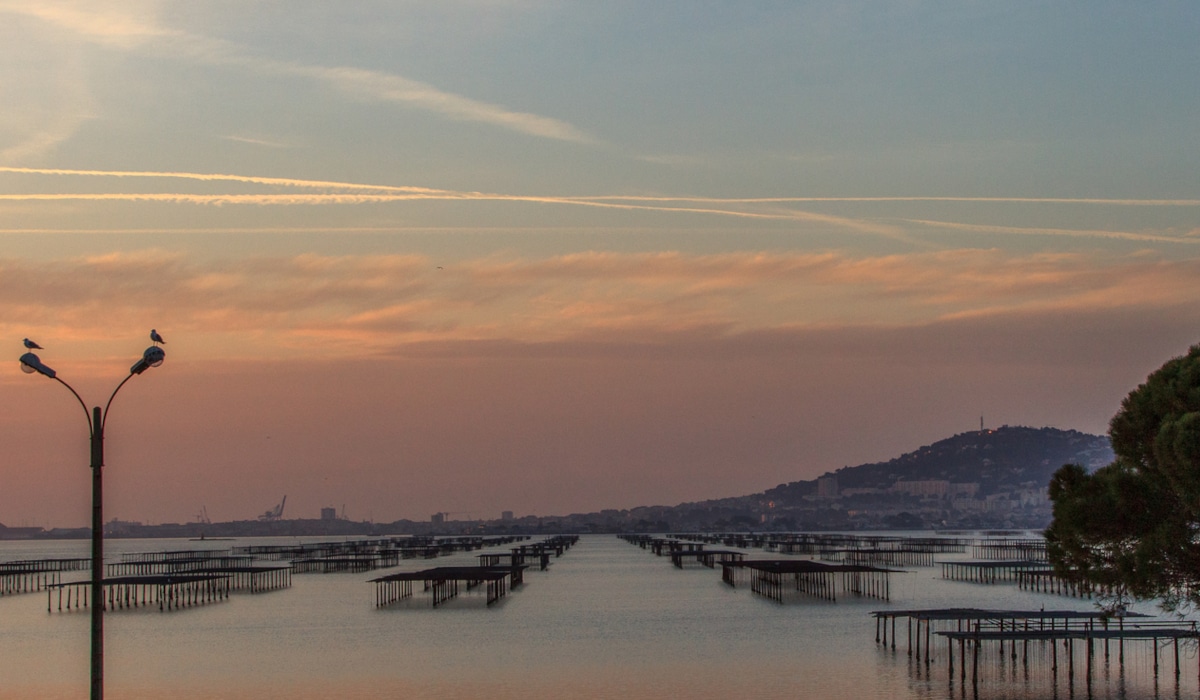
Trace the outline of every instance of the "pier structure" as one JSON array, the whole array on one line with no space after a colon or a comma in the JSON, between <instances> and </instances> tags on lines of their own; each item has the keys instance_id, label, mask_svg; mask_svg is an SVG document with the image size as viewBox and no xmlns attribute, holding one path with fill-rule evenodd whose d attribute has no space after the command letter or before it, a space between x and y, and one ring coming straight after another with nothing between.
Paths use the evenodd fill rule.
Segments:
<instances>
[{"instance_id":1,"label":"pier structure","mask_svg":"<svg viewBox=\"0 0 1200 700\"><path fill-rule=\"evenodd\" d=\"M832 551L875 552L901 551L926 552L932 554L957 553L965 552L968 542L962 538L934 537L874 536L834 533L788 533L772 535L764 550L788 554L821 555Z\"/></svg>"},{"instance_id":2,"label":"pier structure","mask_svg":"<svg viewBox=\"0 0 1200 700\"><path fill-rule=\"evenodd\" d=\"M556 557L560 557L574 545L578 543L579 537L576 535L555 535L547 538L541 542L518 546L514 551L529 552L539 555L543 552L550 552Z\"/></svg>"},{"instance_id":3,"label":"pier structure","mask_svg":"<svg viewBox=\"0 0 1200 700\"><path fill-rule=\"evenodd\" d=\"M760 535L729 533L682 533L661 537L649 535L621 535L623 539L662 556L669 556L679 551L701 551L710 544L745 549L758 548L768 552L817 557L825 561L854 565L913 566L935 566L934 558L936 554L965 552L969 542L961 538L935 537L863 536L834 533L773 533Z\"/></svg>"},{"instance_id":4,"label":"pier structure","mask_svg":"<svg viewBox=\"0 0 1200 700\"><path fill-rule=\"evenodd\" d=\"M1088 582L1084 581L1077 582L1061 578L1050 567L1025 570L1017 573L1017 582L1020 589L1042 593L1081 598L1089 598L1099 595L1103 596L1109 592L1108 588L1100 586L1095 586Z\"/></svg>"},{"instance_id":5,"label":"pier structure","mask_svg":"<svg viewBox=\"0 0 1200 700\"><path fill-rule=\"evenodd\" d=\"M261 562L251 555L232 554L227 550L187 550L181 551L127 553L122 555L121 561L106 565L106 576L126 577L131 576L177 576L190 574L224 576L229 578L230 591L246 591L258 593L289 588L292 582L293 565L289 564L269 564Z\"/></svg>"},{"instance_id":6,"label":"pier structure","mask_svg":"<svg viewBox=\"0 0 1200 700\"><path fill-rule=\"evenodd\" d=\"M172 561L156 563L142 562L131 568L128 564L109 564L110 569L107 575L118 576L141 576L156 575L165 576L191 574L228 576L230 580L230 590L258 593L291 587L293 566L289 564L285 565L257 564L251 560L241 561L240 558L230 563L220 559L205 560L206 566L186 566L182 568L175 568Z\"/></svg>"},{"instance_id":7,"label":"pier structure","mask_svg":"<svg viewBox=\"0 0 1200 700\"><path fill-rule=\"evenodd\" d=\"M646 534L621 534L616 537L624 540L629 543L637 546L644 550L649 550L654 551L655 543L668 539L662 536Z\"/></svg>"},{"instance_id":8,"label":"pier structure","mask_svg":"<svg viewBox=\"0 0 1200 700\"><path fill-rule=\"evenodd\" d=\"M1123 629L1124 619L1144 619L1149 617L1138 613L1128 613L1122 618L1113 618L1100 611L1052 610L1025 611L1019 610L1000 610L973 608L948 608L944 609L892 610L871 612L876 621L876 643L889 646L889 622L891 627L890 646L894 650L897 646L896 620L906 618L906 653L918 660L928 660L932 652L932 635L948 631L960 632L969 631L981 625L1011 630L1020 629L1036 631L1067 629L1095 629L1098 624L1105 629L1113 619Z\"/></svg>"},{"instance_id":9,"label":"pier structure","mask_svg":"<svg viewBox=\"0 0 1200 700\"><path fill-rule=\"evenodd\" d=\"M680 540L674 536L664 537L626 534L618 537L644 549L650 550L659 556L667 556L677 568L683 568L685 561L695 561L711 568L721 565L723 582L734 588L749 581L751 591L781 603L792 594L837 602L839 595L853 595L890 600L890 575L894 570L861 564L830 564L803 559L750 559L745 552L707 549L708 544L724 540L723 536L685 535L688 539Z\"/></svg>"},{"instance_id":10,"label":"pier structure","mask_svg":"<svg viewBox=\"0 0 1200 700\"><path fill-rule=\"evenodd\" d=\"M155 557L154 554L178 554L176 553L138 553L132 556L123 554L121 561L107 564L106 575L120 576L165 573L180 573L188 571L202 571L216 567L246 566L256 561L254 557L246 555L231 555L226 552L219 552L190 556Z\"/></svg>"},{"instance_id":11,"label":"pier structure","mask_svg":"<svg viewBox=\"0 0 1200 700\"><path fill-rule=\"evenodd\" d=\"M1045 569L1045 564L1037 561L1019 560L977 560L973 561L941 561L942 579L985 584L1008 583L1018 583L1022 574L1032 571L1041 571Z\"/></svg>"},{"instance_id":12,"label":"pier structure","mask_svg":"<svg viewBox=\"0 0 1200 700\"><path fill-rule=\"evenodd\" d=\"M1048 554L1045 540L1028 538L1007 538L998 540L992 539L987 539L973 543L971 547L971 556L976 559L987 560L1018 560L1048 562Z\"/></svg>"},{"instance_id":13,"label":"pier structure","mask_svg":"<svg viewBox=\"0 0 1200 700\"><path fill-rule=\"evenodd\" d=\"M247 591L254 594L286 589L292 585L293 566L287 565L271 565L256 564L239 566L217 566L195 571L196 574L222 576L228 579L230 592Z\"/></svg>"},{"instance_id":14,"label":"pier structure","mask_svg":"<svg viewBox=\"0 0 1200 700\"><path fill-rule=\"evenodd\" d=\"M358 573L396 566L401 558L399 552L393 550L370 552L358 552L292 559L291 564L292 570L296 573Z\"/></svg>"},{"instance_id":15,"label":"pier structure","mask_svg":"<svg viewBox=\"0 0 1200 700\"><path fill-rule=\"evenodd\" d=\"M508 552L488 552L476 555L479 565L438 567L409 572L400 572L372 579L376 586L375 605L381 608L414 596L414 582L422 581L423 591L431 593L432 607L438 607L463 592L471 592L484 585L487 605L491 606L524 582L525 571L530 568L532 562L537 562L541 570L546 570L552 558L560 557L580 540L577 535L556 535L537 542L512 547Z\"/></svg>"},{"instance_id":16,"label":"pier structure","mask_svg":"<svg viewBox=\"0 0 1200 700\"><path fill-rule=\"evenodd\" d=\"M1173 670L1177 684L1181 678L1180 640L1195 643L1200 636L1194 626L1165 621L1159 623L1145 623L1121 629L1073 629L1065 628L1035 631L986 629L938 632L947 641L948 677L953 682L955 671L955 642L958 647L959 682L966 687L968 655L971 659L970 683L976 688L988 669L980 670L980 653L987 655L988 647L1000 658L1008 657L1014 669L1017 660L1016 647L1021 644L1020 664L1027 670L1031 663L1047 663L1056 686L1059 673L1064 672L1071 687L1076 683L1076 668L1080 666L1088 688L1092 685L1097 662L1097 646L1103 645L1106 668L1111 664L1110 644L1115 641L1120 647L1118 664L1124 671L1127 654L1151 655L1155 682L1159 679L1162 653L1167 646L1174 659ZM1037 647L1032 658L1028 648L1032 641Z\"/></svg>"},{"instance_id":17,"label":"pier structure","mask_svg":"<svg viewBox=\"0 0 1200 700\"><path fill-rule=\"evenodd\" d=\"M227 600L231 590L230 576L217 574L182 574L173 575L129 576L103 579L104 596L101 602L101 609L108 611L156 606L162 612ZM87 608L92 602L89 597L92 581L85 580L58 584L47 589L48 597L47 610L53 611L56 592L58 611Z\"/></svg>"},{"instance_id":18,"label":"pier structure","mask_svg":"<svg viewBox=\"0 0 1200 700\"><path fill-rule=\"evenodd\" d=\"M897 566L915 566L930 567L934 566L935 551L918 547L896 547L884 549L850 549L838 550L839 560L846 564Z\"/></svg>"},{"instance_id":19,"label":"pier structure","mask_svg":"<svg viewBox=\"0 0 1200 700\"><path fill-rule=\"evenodd\" d=\"M1094 586L1086 581L1074 581L1058 576L1045 560L1045 542L1038 540L1009 540L994 544L984 543L972 546L972 552L992 554L997 556L1022 554L1034 557L1030 559L1008 558L962 561L941 561L943 579L983 584L1014 583L1023 590L1079 598L1089 598L1107 593L1107 588Z\"/></svg>"},{"instance_id":20,"label":"pier structure","mask_svg":"<svg viewBox=\"0 0 1200 700\"><path fill-rule=\"evenodd\" d=\"M707 544L694 537L686 539L680 539L673 535L662 536L640 535L619 535L618 537L638 546L643 549L647 549L657 556L671 558L678 553L684 553L692 555L705 551Z\"/></svg>"},{"instance_id":21,"label":"pier structure","mask_svg":"<svg viewBox=\"0 0 1200 700\"><path fill-rule=\"evenodd\" d=\"M686 561L692 561L714 570L717 564L735 563L744 561L747 555L743 552L732 550L688 549L681 549L668 553L672 563L676 568L684 568Z\"/></svg>"},{"instance_id":22,"label":"pier structure","mask_svg":"<svg viewBox=\"0 0 1200 700\"><path fill-rule=\"evenodd\" d=\"M505 566L436 567L420 571L396 573L370 580L376 584L376 607L383 607L413 596L413 583L419 581L423 583L423 590L431 593L432 604L434 608L459 595L463 589L469 592L481 585L486 584L486 604L490 606L505 596L511 588L523 584L523 572L528 567L524 565Z\"/></svg>"},{"instance_id":23,"label":"pier structure","mask_svg":"<svg viewBox=\"0 0 1200 700\"><path fill-rule=\"evenodd\" d=\"M1154 619L1134 612L1115 617L1098 611L1050 610L1027 611L963 608L957 609L903 610L877 611L871 614L876 618L876 644L897 649L896 619L906 618L907 654L927 669L939 661L946 663L948 680L952 683L957 679L965 690L968 680L978 693L979 680L1004 681L1020 668L1024 682L1029 683L1032 669L1040 669L1056 687L1061 673L1073 689L1078 666L1090 691L1097 666L1107 670L1115 663L1123 679L1137 667L1152 665L1154 680L1157 685L1163 653L1173 656L1173 669L1177 684L1182 672L1180 642L1195 644L1200 638L1196 622ZM945 640L944 654L939 655L940 640Z\"/></svg>"},{"instance_id":24,"label":"pier structure","mask_svg":"<svg viewBox=\"0 0 1200 700\"><path fill-rule=\"evenodd\" d=\"M831 560L839 560L835 553L850 551L859 552L876 552L905 551L934 554L963 553L976 541L968 538L943 536L922 537L880 535L859 535L843 533L672 533L663 538L646 535L633 535L623 536L628 540L645 548L656 539L687 541L745 549L760 549L769 552L793 555L824 556ZM883 554L878 561L882 562Z\"/></svg>"},{"instance_id":25,"label":"pier structure","mask_svg":"<svg viewBox=\"0 0 1200 700\"><path fill-rule=\"evenodd\" d=\"M696 552L703 551L706 547L705 543L692 541L684 541L671 538L656 538L650 542L650 548L653 553L658 556L666 556L670 557L674 552Z\"/></svg>"},{"instance_id":26,"label":"pier structure","mask_svg":"<svg viewBox=\"0 0 1200 700\"><path fill-rule=\"evenodd\" d=\"M711 545L730 543L761 546L764 551L819 558L823 562L847 566L888 567L941 566L943 579L982 584L1013 583L1025 590L1059 595L1088 598L1104 592L1089 585L1058 577L1045 561L1045 541L1032 538L1005 538L919 537L864 535L837 533L772 533L768 535L725 533L676 533L665 536L644 534L622 535L622 539L662 556L669 556L676 565L682 567L684 561L708 562L703 552ZM964 554L969 548L974 555L987 554L996 558L983 560L935 560L936 554ZM764 591L774 590L769 573L760 585ZM739 572L734 570L724 574L736 578ZM820 590L816 583L811 590Z\"/></svg>"},{"instance_id":27,"label":"pier structure","mask_svg":"<svg viewBox=\"0 0 1200 700\"><path fill-rule=\"evenodd\" d=\"M293 545L256 545L236 547L232 550L235 555L248 555L260 558L293 562L295 573L356 573L394 566L401 560L418 558L431 559L453 553L470 551L513 543L529 539L526 535L508 536L472 536L450 537L401 536L358 540L321 542Z\"/></svg>"},{"instance_id":28,"label":"pier structure","mask_svg":"<svg viewBox=\"0 0 1200 700\"><path fill-rule=\"evenodd\" d=\"M722 580L733 588L748 572L751 591L783 604L786 594L793 592L835 602L839 594L890 600L890 575L892 570L868 566L827 564L805 560L743 560L745 561L722 563Z\"/></svg>"},{"instance_id":29,"label":"pier structure","mask_svg":"<svg viewBox=\"0 0 1200 700\"><path fill-rule=\"evenodd\" d=\"M89 569L91 558L69 558L63 559L19 560L0 563L0 596L41 591L60 582L62 572Z\"/></svg>"},{"instance_id":30,"label":"pier structure","mask_svg":"<svg viewBox=\"0 0 1200 700\"><path fill-rule=\"evenodd\" d=\"M548 538L540 542L523 545L511 548L509 558L511 565L521 565L536 561L543 571L548 568L552 558L560 557L575 544L577 544L579 538L575 535L556 535ZM491 555L480 555L481 564L486 564L485 559L491 562Z\"/></svg>"},{"instance_id":31,"label":"pier structure","mask_svg":"<svg viewBox=\"0 0 1200 700\"><path fill-rule=\"evenodd\" d=\"M515 549L507 553L498 552L494 553L487 553L476 555L479 565L485 567L506 567L526 565L533 561L538 562L539 571L547 571L553 554L549 551L529 552Z\"/></svg>"},{"instance_id":32,"label":"pier structure","mask_svg":"<svg viewBox=\"0 0 1200 700\"><path fill-rule=\"evenodd\" d=\"M529 559L525 554L514 552L501 552L480 554L476 556L480 567L508 567L525 564ZM549 552L544 552L537 559L541 571L547 570L551 556Z\"/></svg>"}]
</instances>

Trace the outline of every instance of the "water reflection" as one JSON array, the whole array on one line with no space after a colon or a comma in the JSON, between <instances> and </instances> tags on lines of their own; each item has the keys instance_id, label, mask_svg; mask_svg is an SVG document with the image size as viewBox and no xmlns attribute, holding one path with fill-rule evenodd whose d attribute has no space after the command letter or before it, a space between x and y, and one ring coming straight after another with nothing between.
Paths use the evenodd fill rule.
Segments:
<instances>
[{"instance_id":1,"label":"water reflection","mask_svg":"<svg viewBox=\"0 0 1200 700\"><path fill-rule=\"evenodd\" d=\"M934 642L919 660L905 650L905 629L885 647L876 644L875 610L945 607L980 607L1033 610L1045 607L1091 610L1090 602L1021 590L1011 585L985 585L943 580L937 567L911 567L890 577L890 602L841 596L836 603L790 598L784 605L721 582L720 572L701 567L677 569L670 562L610 536L588 536L544 571L529 569L524 584L490 608L479 598L465 598L434 610L426 604L376 608L373 577L430 566L426 561L406 562L379 572L295 575L291 587L265 596L236 595L221 603L176 613L120 612L107 619L108 690L114 698L288 698L490 698L498 700L541 698L790 698L794 697L1041 700L1045 698L1195 698L1200 674L1194 647L1181 647L1181 678L1175 682L1172 647L1158 649L1159 673L1154 675L1153 653L1126 643L1123 665L1117 644L1093 646L1092 673L1087 675L1087 647L1077 642L1070 653L1049 643L1030 643L1027 664L1021 648L982 646L977 683L962 680L960 660L950 675L945 642ZM0 680L0 699L42 700L79 697L88 684L87 615L46 613L44 594L0 597ZM0 543L0 559L86 556L87 542ZM196 543L113 539L109 555L196 547ZM472 552L439 559L438 565L474 564ZM262 542L291 545L295 537Z\"/></svg>"}]
</instances>

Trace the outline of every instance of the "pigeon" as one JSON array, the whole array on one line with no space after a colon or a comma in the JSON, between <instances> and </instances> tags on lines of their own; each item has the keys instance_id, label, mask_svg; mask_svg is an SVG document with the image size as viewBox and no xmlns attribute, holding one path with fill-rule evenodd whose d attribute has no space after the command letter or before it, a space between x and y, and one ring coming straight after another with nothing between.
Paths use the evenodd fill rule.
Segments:
<instances>
[{"instance_id":1,"label":"pigeon","mask_svg":"<svg viewBox=\"0 0 1200 700\"><path fill-rule=\"evenodd\" d=\"M156 344L165 344L166 341L163 338L155 329L152 329L150 333L150 337L152 341Z\"/></svg>"},{"instance_id":2,"label":"pigeon","mask_svg":"<svg viewBox=\"0 0 1200 700\"><path fill-rule=\"evenodd\" d=\"M27 338L23 339L24 346L28 349L45 349L35 342Z\"/></svg>"}]
</instances>

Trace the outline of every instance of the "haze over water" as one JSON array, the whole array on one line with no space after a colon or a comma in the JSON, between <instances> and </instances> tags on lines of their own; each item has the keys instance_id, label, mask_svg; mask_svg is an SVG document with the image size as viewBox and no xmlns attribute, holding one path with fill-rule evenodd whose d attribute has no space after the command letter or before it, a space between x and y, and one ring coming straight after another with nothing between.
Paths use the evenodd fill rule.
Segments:
<instances>
[{"instance_id":1,"label":"haze over water","mask_svg":"<svg viewBox=\"0 0 1200 700\"><path fill-rule=\"evenodd\" d=\"M1088 601L1019 591L1014 585L975 585L941 580L939 568L917 567L891 577L892 602L844 597L835 604L806 598L781 605L721 582L719 572L703 568L674 569L667 560L611 536L586 536L545 572L529 570L525 584L491 609L477 595L463 596L436 610L419 592L410 603L379 609L374 606L374 585L365 581L390 570L360 574L297 574L290 589L257 595L236 593L226 601L163 614L156 609L111 612L106 618L107 690L110 697L137 700L222 698L311 700L333 697L363 700L387 697L518 700L533 698L796 698L959 698L964 686L948 681L943 658L928 673L906 655L903 625L896 651L877 647L871 610L961 606L1013 609L1092 609ZM87 687L87 612L46 613L44 593L0 597L0 679L0 699L54 700L80 697ZM1130 650L1122 688L1115 667L1095 674L1093 698L1153 698L1153 668ZM1028 680L1010 663L1002 681L985 681L980 697L1025 700L1050 697L1053 687L1037 666ZM83 542L11 543L0 544L0 559L81 555ZM195 542L155 540L111 540L109 552L195 549ZM1196 693L1196 651L1184 653L1181 697ZM404 561L402 570L475 562L473 552L426 561ZM1175 697L1169 654L1163 654L1160 697ZM1070 695L1064 672L1060 671L1058 697ZM1085 697L1081 673L1076 679L1075 697ZM264 544L271 540L245 540L227 544Z\"/></svg>"}]
</instances>

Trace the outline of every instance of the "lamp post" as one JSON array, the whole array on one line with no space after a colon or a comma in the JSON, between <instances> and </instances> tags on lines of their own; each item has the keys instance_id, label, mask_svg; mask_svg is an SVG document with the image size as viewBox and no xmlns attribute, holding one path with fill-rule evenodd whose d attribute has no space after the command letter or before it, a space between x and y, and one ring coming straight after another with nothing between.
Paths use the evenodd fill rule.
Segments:
<instances>
[{"instance_id":1,"label":"lamp post","mask_svg":"<svg viewBox=\"0 0 1200 700\"><path fill-rule=\"evenodd\" d=\"M67 388L83 407L89 428L92 477L92 538L91 617L91 700L103 700L103 622L104 592L102 480L104 430L108 411L117 393L133 376L141 374L149 368L161 365L165 358L165 352L156 345L146 349L142 357L130 369L129 373L112 392L103 410L97 405L90 410L76 390L57 376L56 371L42 363L36 354L28 352L20 357L20 366L23 371L30 374L37 373L55 380Z\"/></svg>"}]
</instances>

